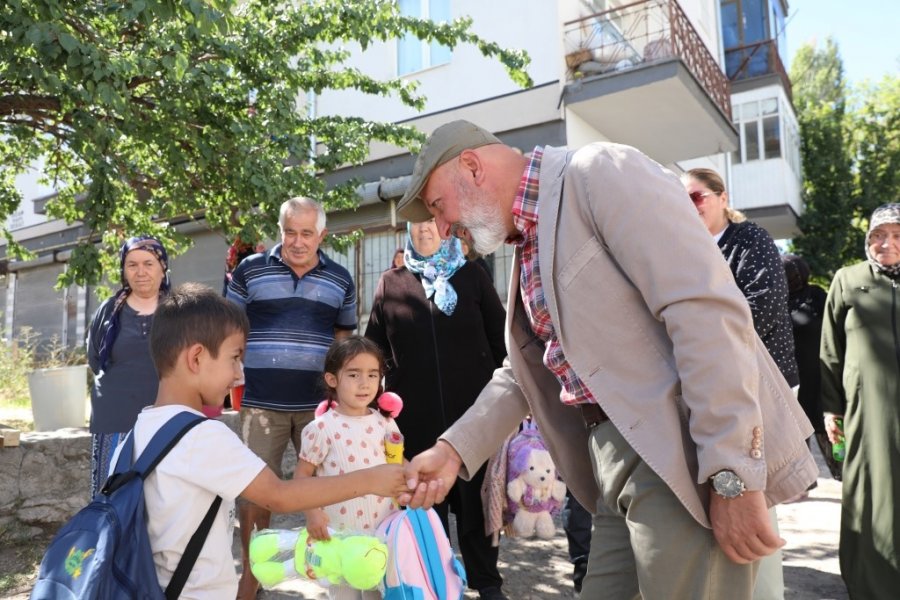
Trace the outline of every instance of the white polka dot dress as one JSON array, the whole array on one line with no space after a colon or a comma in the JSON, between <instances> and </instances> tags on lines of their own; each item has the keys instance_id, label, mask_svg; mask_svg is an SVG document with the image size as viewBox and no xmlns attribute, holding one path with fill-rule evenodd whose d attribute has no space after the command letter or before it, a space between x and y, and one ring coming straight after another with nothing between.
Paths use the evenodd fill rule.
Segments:
<instances>
[{"instance_id":1,"label":"white polka dot dress","mask_svg":"<svg viewBox=\"0 0 900 600\"><path fill-rule=\"evenodd\" d=\"M399 431L394 421L373 410L368 415L356 417L343 415L331 409L303 428L300 458L316 466L316 476L336 475L386 463L384 441L386 434ZM329 526L336 531L344 530L361 533L372 533L385 517L396 510L390 499L374 495L369 495L333 505L322 507L329 518Z\"/></svg>"}]
</instances>

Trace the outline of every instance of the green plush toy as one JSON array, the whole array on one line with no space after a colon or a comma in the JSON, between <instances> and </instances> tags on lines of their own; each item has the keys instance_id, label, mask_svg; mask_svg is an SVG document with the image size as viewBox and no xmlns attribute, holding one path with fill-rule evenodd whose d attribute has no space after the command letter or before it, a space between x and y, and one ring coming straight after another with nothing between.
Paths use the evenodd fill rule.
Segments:
<instances>
[{"instance_id":1,"label":"green plush toy","mask_svg":"<svg viewBox=\"0 0 900 600\"><path fill-rule=\"evenodd\" d=\"M271 587L287 579L301 577L317 581L324 586L345 583L354 589L365 590L374 589L382 582L387 562L387 546L376 537L339 532L331 534L331 539L327 541L309 539L307 530L303 528L298 530L279 530L269 529L253 534L250 544L249 553L252 573L264 587Z\"/></svg>"}]
</instances>

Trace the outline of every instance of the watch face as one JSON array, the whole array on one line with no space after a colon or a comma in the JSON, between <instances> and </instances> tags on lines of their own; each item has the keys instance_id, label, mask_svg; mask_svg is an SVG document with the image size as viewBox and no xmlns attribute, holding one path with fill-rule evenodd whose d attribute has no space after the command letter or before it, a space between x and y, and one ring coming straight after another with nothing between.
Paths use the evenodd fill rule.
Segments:
<instances>
[{"instance_id":1,"label":"watch face","mask_svg":"<svg viewBox=\"0 0 900 600\"><path fill-rule=\"evenodd\" d=\"M712 482L714 489L719 495L729 499L737 497L741 495L745 489L744 483L737 474L731 471L721 471L714 476Z\"/></svg>"}]
</instances>

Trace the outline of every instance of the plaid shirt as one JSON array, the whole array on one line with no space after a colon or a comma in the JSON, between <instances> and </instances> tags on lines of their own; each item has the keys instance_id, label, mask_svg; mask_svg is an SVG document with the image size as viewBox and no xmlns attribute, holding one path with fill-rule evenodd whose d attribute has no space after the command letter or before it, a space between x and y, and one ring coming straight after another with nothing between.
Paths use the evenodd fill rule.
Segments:
<instances>
[{"instance_id":1,"label":"plaid shirt","mask_svg":"<svg viewBox=\"0 0 900 600\"><path fill-rule=\"evenodd\" d=\"M543 151L541 147L536 147L522 177L512 209L514 224L521 236L511 241L520 247L520 284L524 307L534 334L546 344L542 363L555 374L562 386L560 400L566 404L596 403L587 388L568 363L556 334L545 299L539 268L537 227L538 221L538 196L540 165Z\"/></svg>"}]
</instances>

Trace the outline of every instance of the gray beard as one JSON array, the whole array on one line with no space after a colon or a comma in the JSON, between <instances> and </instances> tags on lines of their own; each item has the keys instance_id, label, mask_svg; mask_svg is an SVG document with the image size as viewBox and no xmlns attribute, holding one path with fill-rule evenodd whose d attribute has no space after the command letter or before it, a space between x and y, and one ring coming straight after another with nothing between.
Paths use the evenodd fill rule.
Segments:
<instances>
[{"instance_id":1,"label":"gray beard","mask_svg":"<svg viewBox=\"0 0 900 600\"><path fill-rule=\"evenodd\" d=\"M475 250L478 254L485 255L493 253L503 244L507 237L505 230L501 227L499 230L486 224L477 226L466 226L472 238L473 246Z\"/></svg>"},{"instance_id":2,"label":"gray beard","mask_svg":"<svg viewBox=\"0 0 900 600\"><path fill-rule=\"evenodd\" d=\"M472 241L472 245L477 253L484 255L490 254L497 250L505 241L508 236L503 220L483 198L484 197L466 200L461 208L465 214L461 215L460 222L468 231Z\"/></svg>"}]
</instances>

